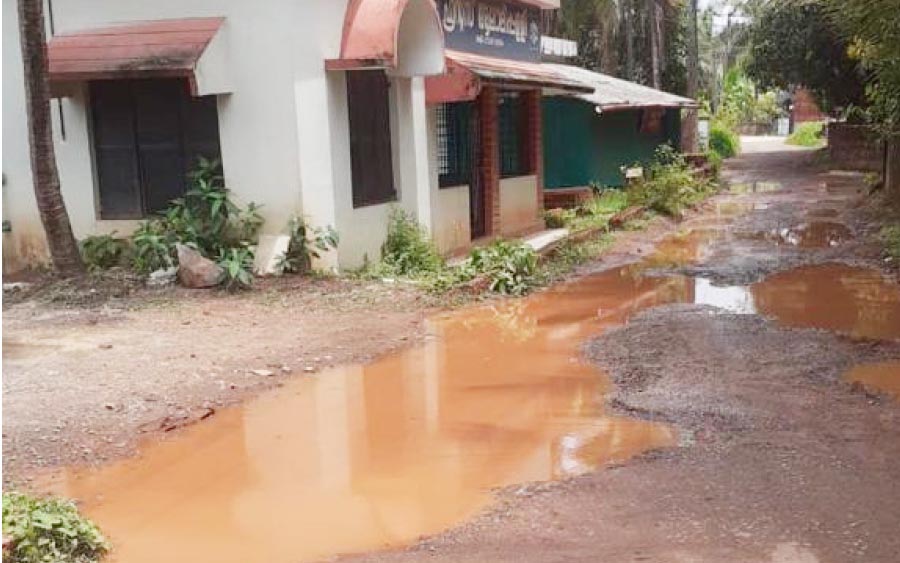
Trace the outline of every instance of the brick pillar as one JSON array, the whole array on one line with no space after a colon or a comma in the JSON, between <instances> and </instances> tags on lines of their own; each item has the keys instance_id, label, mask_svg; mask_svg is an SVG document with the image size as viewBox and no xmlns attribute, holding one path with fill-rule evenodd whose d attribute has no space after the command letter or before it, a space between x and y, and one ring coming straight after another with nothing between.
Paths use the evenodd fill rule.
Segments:
<instances>
[{"instance_id":1,"label":"brick pillar","mask_svg":"<svg viewBox=\"0 0 900 563\"><path fill-rule=\"evenodd\" d=\"M500 202L500 185L498 123L498 93L496 87L485 85L478 98L479 109L481 145L481 152L479 165L481 170L485 204L485 229L487 237L501 233Z\"/></svg>"},{"instance_id":2,"label":"brick pillar","mask_svg":"<svg viewBox=\"0 0 900 563\"><path fill-rule=\"evenodd\" d=\"M528 90L523 94L526 110L527 125L526 130L527 134L526 145L527 155L530 166L537 179L537 188L536 192L537 200L537 214L536 219L539 223L543 221L544 201L544 168L542 134L542 116L541 93L540 89Z\"/></svg>"}]
</instances>

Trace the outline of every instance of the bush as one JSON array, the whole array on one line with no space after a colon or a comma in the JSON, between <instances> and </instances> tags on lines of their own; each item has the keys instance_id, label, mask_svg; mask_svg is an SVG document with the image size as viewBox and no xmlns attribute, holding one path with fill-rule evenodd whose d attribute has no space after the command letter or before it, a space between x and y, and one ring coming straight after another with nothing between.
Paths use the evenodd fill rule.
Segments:
<instances>
[{"instance_id":1,"label":"bush","mask_svg":"<svg viewBox=\"0 0 900 563\"><path fill-rule=\"evenodd\" d=\"M730 158L737 155L740 149L740 141L738 135L729 129L719 124L713 124L710 129L709 136L709 150L717 154L723 159Z\"/></svg>"},{"instance_id":2,"label":"bush","mask_svg":"<svg viewBox=\"0 0 900 563\"><path fill-rule=\"evenodd\" d=\"M433 243L425 232L414 219L401 209L394 207L391 212L386 239L381 248L382 258L382 268L386 269L386 273L399 276L415 276L420 274L437 272L443 267L444 262Z\"/></svg>"},{"instance_id":3,"label":"bush","mask_svg":"<svg viewBox=\"0 0 900 563\"><path fill-rule=\"evenodd\" d=\"M794 132L786 139L788 144L807 147L818 147L824 145L825 141L823 136L824 128L824 123L820 122L807 122L796 125Z\"/></svg>"},{"instance_id":4,"label":"bush","mask_svg":"<svg viewBox=\"0 0 900 563\"><path fill-rule=\"evenodd\" d=\"M201 158L195 169L190 173L191 187L182 198L175 199L161 215L143 222L132 236L133 248L132 265L135 270L144 274L160 269L172 267L177 261L175 247L176 243L186 244L195 248L206 257L230 262L234 260L244 261L249 253L251 261L259 230L263 223L258 206L251 202L243 210L229 197L229 190L223 185L220 161ZM234 280L229 278L230 283L240 283L240 279ZM249 269L241 268L244 273L251 275Z\"/></svg>"},{"instance_id":5,"label":"bush","mask_svg":"<svg viewBox=\"0 0 900 563\"><path fill-rule=\"evenodd\" d=\"M121 265L129 249L128 240L115 238L113 234L91 236L87 237L79 242L79 249L83 260L89 271L97 271Z\"/></svg>"},{"instance_id":6,"label":"bush","mask_svg":"<svg viewBox=\"0 0 900 563\"><path fill-rule=\"evenodd\" d=\"M646 177L629 187L627 191L629 204L642 205L664 214L675 216L679 215L684 207L698 202L712 192L714 185L706 179L697 177L685 161L684 157L668 146L658 148L653 162L649 165Z\"/></svg>"},{"instance_id":7,"label":"bush","mask_svg":"<svg viewBox=\"0 0 900 563\"><path fill-rule=\"evenodd\" d=\"M320 258L322 253L337 248L339 240L337 233L332 226L311 228L302 217L295 217L290 220L289 225L290 242L287 250L279 260L277 270L283 273L305 273L310 271L312 267L312 260Z\"/></svg>"},{"instance_id":8,"label":"bush","mask_svg":"<svg viewBox=\"0 0 900 563\"><path fill-rule=\"evenodd\" d=\"M499 240L488 246L475 249L470 256L469 266L473 271L486 276L489 281L489 287L491 291L507 295L523 295L537 284L537 254L530 246L517 242L510 242Z\"/></svg>"},{"instance_id":9,"label":"bush","mask_svg":"<svg viewBox=\"0 0 900 563\"><path fill-rule=\"evenodd\" d=\"M26 563L50 562L57 563L89 563L99 561L108 551L109 547L104 537L95 525L80 515L72 502L55 499L38 499L19 493L3 493L2 503L3 536L12 540L12 548L3 555L3 562Z\"/></svg>"},{"instance_id":10,"label":"bush","mask_svg":"<svg viewBox=\"0 0 900 563\"><path fill-rule=\"evenodd\" d=\"M559 208L545 210L544 217L546 227L552 229L561 228L565 228L574 217L575 213L571 210Z\"/></svg>"}]
</instances>

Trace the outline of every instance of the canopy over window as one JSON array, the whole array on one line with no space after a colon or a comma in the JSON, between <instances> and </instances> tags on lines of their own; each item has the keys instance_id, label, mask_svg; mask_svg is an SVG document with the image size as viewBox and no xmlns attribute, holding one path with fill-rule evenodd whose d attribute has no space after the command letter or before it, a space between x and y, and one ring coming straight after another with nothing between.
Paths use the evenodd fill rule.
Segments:
<instances>
[{"instance_id":1,"label":"canopy over window","mask_svg":"<svg viewBox=\"0 0 900 563\"><path fill-rule=\"evenodd\" d=\"M92 80L167 77L183 77L189 80L193 95L221 94L231 91L220 30L226 18L189 18L128 23L55 35L48 44L50 82L55 95L64 94L68 84Z\"/></svg>"},{"instance_id":2,"label":"canopy over window","mask_svg":"<svg viewBox=\"0 0 900 563\"><path fill-rule=\"evenodd\" d=\"M508 86L526 86L547 88L560 91L576 93L593 93L593 86L567 77L547 64L505 59L452 50L445 50L447 61L447 74L426 78L426 97L428 103L436 103L471 100L477 97L484 83L492 83Z\"/></svg>"}]
</instances>

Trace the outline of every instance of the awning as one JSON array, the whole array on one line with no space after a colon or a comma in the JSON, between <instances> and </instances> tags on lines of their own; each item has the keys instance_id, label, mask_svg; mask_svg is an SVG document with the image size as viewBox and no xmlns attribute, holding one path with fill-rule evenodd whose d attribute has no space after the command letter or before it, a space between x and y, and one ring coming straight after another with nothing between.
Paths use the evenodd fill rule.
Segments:
<instances>
[{"instance_id":1,"label":"awning","mask_svg":"<svg viewBox=\"0 0 900 563\"><path fill-rule=\"evenodd\" d=\"M436 103L470 100L477 98L483 83L511 86L542 87L577 94L586 94L593 91L593 86L572 79L558 72L553 65L492 57L446 49L447 71L444 75L426 78L426 99L428 103Z\"/></svg>"},{"instance_id":2,"label":"awning","mask_svg":"<svg viewBox=\"0 0 900 563\"><path fill-rule=\"evenodd\" d=\"M571 65L553 64L544 64L569 79L593 88L593 92L576 94L572 96L599 107L602 111L612 111L639 108L697 108L698 104L695 100L679 96L632 82Z\"/></svg>"},{"instance_id":3,"label":"awning","mask_svg":"<svg viewBox=\"0 0 900 563\"><path fill-rule=\"evenodd\" d=\"M231 91L220 30L226 18L190 18L130 23L55 35L48 44L50 82L55 93L64 92L67 84L92 80L162 77L183 77L188 79L193 95L219 94Z\"/></svg>"},{"instance_id":4,"label":"awning","mask_svg":"<svg viewBox=\"0 0 900 563\"><path fill-rule=\"evenodd\" d=\"M400 75L433 75L443 73L443 34L438 10L433 0L350 0L345 13L339 59L325 59L326 70L349 70L375 68L388 69Z\"/></svg>"}]
</instances>

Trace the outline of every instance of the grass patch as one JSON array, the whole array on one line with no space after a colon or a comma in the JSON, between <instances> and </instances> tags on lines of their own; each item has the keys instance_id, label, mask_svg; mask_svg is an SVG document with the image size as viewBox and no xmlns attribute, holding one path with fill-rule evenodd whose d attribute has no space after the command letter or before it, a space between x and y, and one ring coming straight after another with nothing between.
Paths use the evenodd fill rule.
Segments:
<instances>
[{"instance_id":1,"label":"grass patch","mask_svg":"<svg viewBox=\"0 0 900 563\"><path fill-rule=\"evenodd\" d=\"M730 158L736 156L740 151L740 137L733 131L720 124L715 124L711 126L709 133L709 139L708 143L710 152L717 154L722 159Z\"/></svg>"},{"instance_id":2,"label":"grass patch","mask_svg":"<svg viewBox=\"0 0 900 563\"><path fill-rule=\"evenodd\" d=\"M108 543L96 525L80 515L72 502L56 499L42 499L19 493L3 493L3 536L12 540L12 547L3 554L3 563L91 563L100 561L109 549Z\"/></svg>"},{"instance_id":3,"label":"grass patch","mask_svg":"<svg viewBox=\"0 0 900 563\"><path fill-rule=\"evenodd\" d=\"M824 146L825 140L823 136L824 126L824 122L806 122L797 125L793 133L787 139L787 144L806 147L819 147Z\"/></svg>"},{"instance_id":4,"label":"grass patch","mask_svg":"<svg viewBox=\"0 0 900 563\"><path fill-rule=\"evenodd\" d=\"M880 233L880 237L885 247L885 251L888 256L894 260L900 261L900 225L893 225L882 228Z\"/></svg>"}]
</instances>

